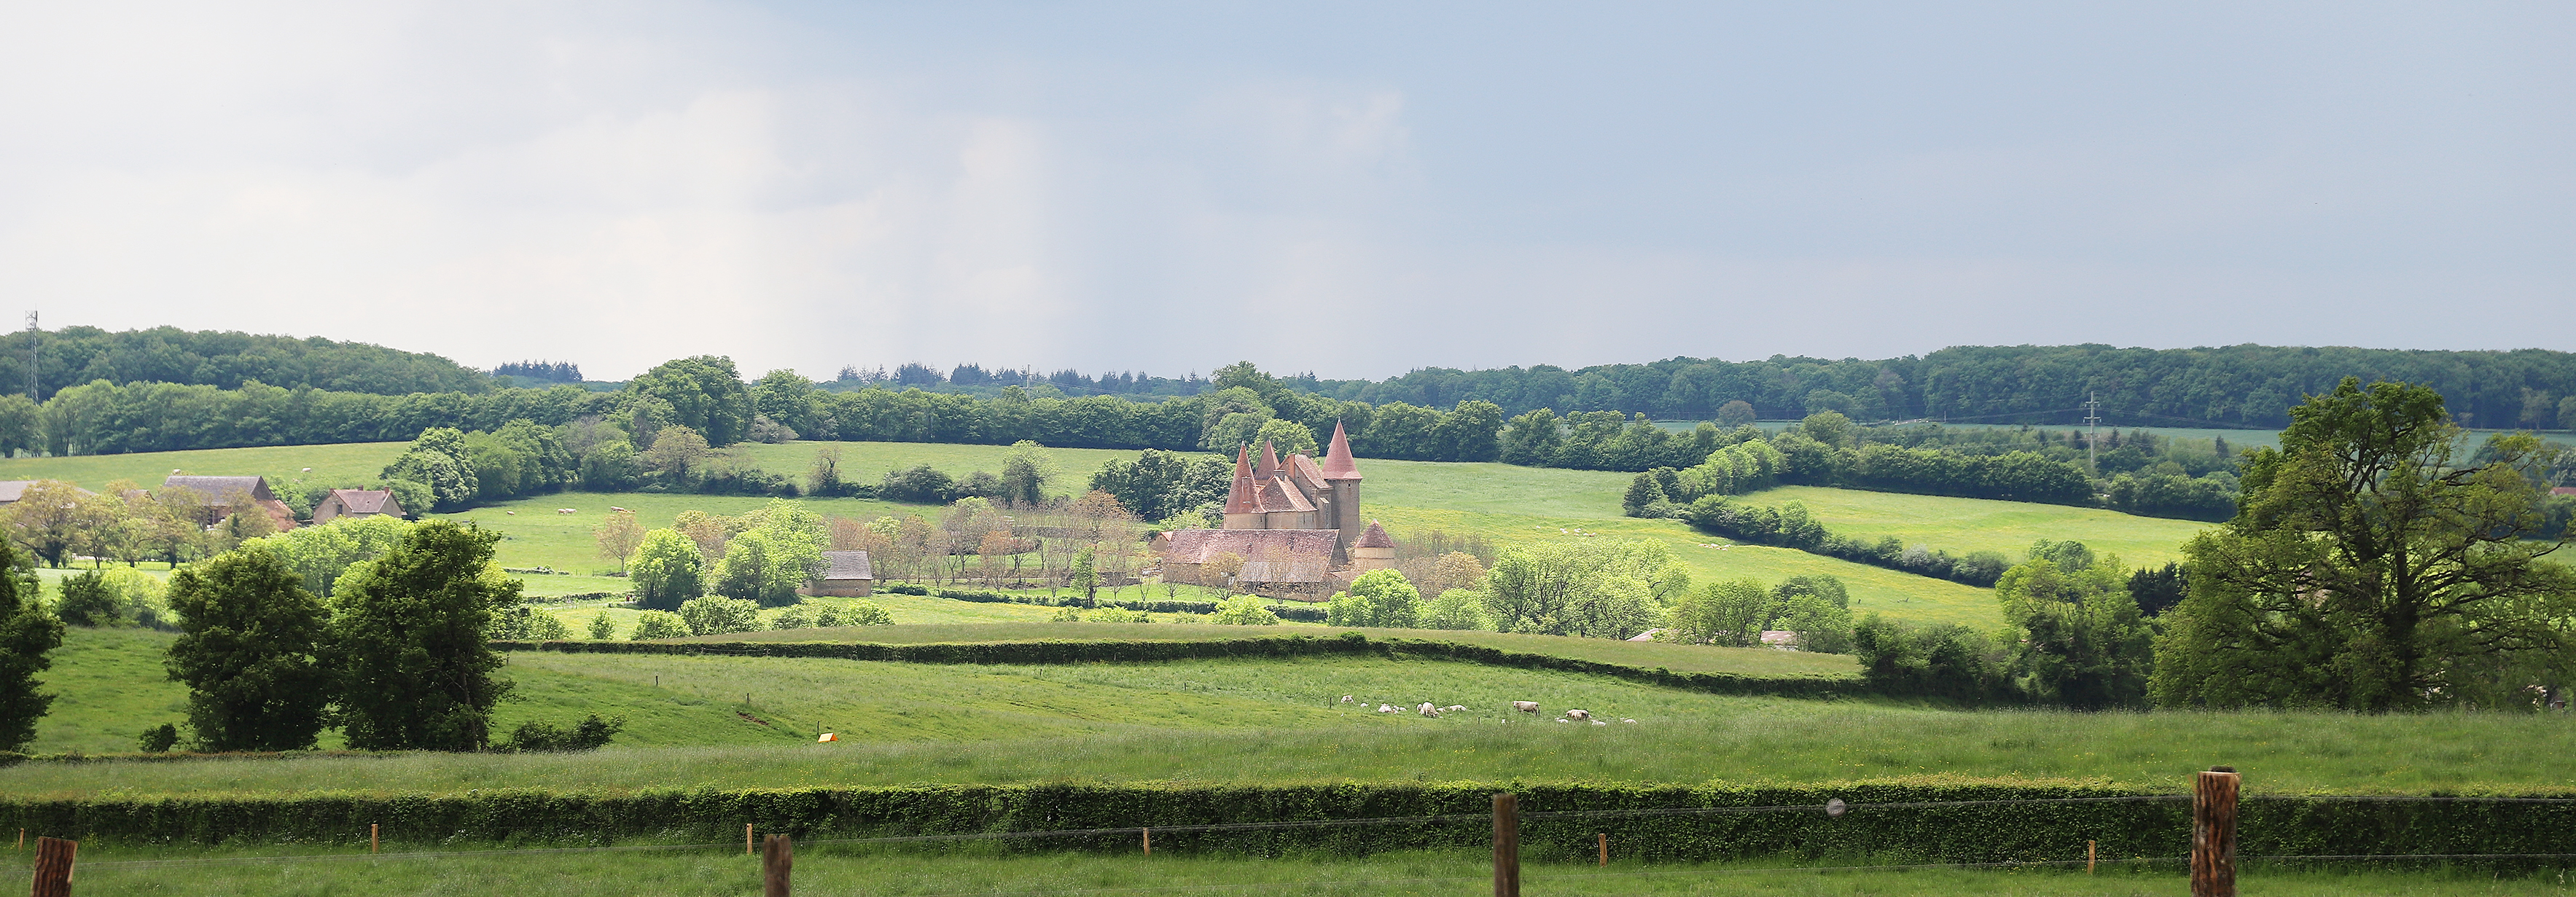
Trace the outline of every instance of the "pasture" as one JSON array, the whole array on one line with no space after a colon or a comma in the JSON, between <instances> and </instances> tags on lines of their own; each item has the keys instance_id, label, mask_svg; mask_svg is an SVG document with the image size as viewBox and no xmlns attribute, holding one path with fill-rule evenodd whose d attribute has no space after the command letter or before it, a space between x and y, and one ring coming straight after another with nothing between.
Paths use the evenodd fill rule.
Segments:
<instances>
[{"instance_id":1,"label":"pasture","mask_svg":"<svg viewBox=\"0 0 2576 897\"><path fill-rule=\"evenodd\" d=\"M1438 661L1343 657L1037 665L938 665L806 659L513 653L505 670L521 697L498 708L495 735L531 718L563 722L589 712L627 716L628 731L599 754L319 756L156 763L29 763L0 776L0 794L19 797L340 791L395 795L523 786L587 791L941 783L1176 782L1256 784L1421 781L1582 781L1675 784L1810 784L1874 780L2076 782L2171 788L2190 772L2224 762L2247 772L2249 789L2271 793L2567 793L2576 790L2576 768L2562 762L2570 724L2565 716L2452 713L2375 716L2281 712L2076 713L2041 710L1964 712L1880 699L1811 700L1713 695L1595 676ZM168 635L78 631L65 652L94 673L46 675L63 700L40 726L39 752L131 750L131 730L179 718L177 687L159 679L158 654ZM1550 718L1569 705L1638 724L1568 725L1508 712L1508 700L1539 700ZM1374 704L1428 701L1470 708L1442 718L1373 713ZM815 743L819 730L841 732L847 741ZM1370 710L1337 702L1346 693L1370 702Z\"/></svg>"},{"instance_id":2,"label":"pasture","mask_svg":"<svg viewBox=\"0 0 2576 897\"><path fill-rule=\"evenodd\" d=\"M2000 620L1989 591L1782 548L1731 545L1674 521L1625 519L1618 499L1632 475L1614 472L1364 459L1363 514L1385 523L1396 536L1432 529L1481 535L1499 545L1581 538L1651 539L1667 544L1701 582L1750 577L1770 584L1797 575L1830 574L1845 580L1858 613L1880 612L1896 618L1991 626ZM2065 507L1806 487L1783 487L1747 497L1768 505L1798 499L1834 531L1856 536L1889 536L1959 552L1996 549L2017 560L2035 538L2077 539L2135 565L2163 563L2200 524ZM684 509L736 515L769 501L758 497L672 494L567 492L521 498L443 515L504 534L497 560L508 568L551 568L561 574L523 576L532 597L625 591L627 581L610 576L618 562L599 556L592 533L613 506L629 508L647 528L667 526ZM61 477L94 489L118 477L149 483L177 467L193 473L267 473L276 483L365 481L401 451L402 443L363 444L0 460L0 478ZM998 468L1006 446L890 443L741 444L724 451L769 470L799 476L825 446L839 449L844 475L865 483L891 470L925 463L955 475ZM1070 495L1105 461L1137 454L1124 450L1047 449L1061 471L1051 492ZM930 512L925 506L846 498L805 500L819 513L860 518ZM897 617L904 622L1026 619L1018 610L937 610L925 604Z\"/></svg>"},{"instance_id":3,"label":"pasture","mask_svg":"<svg viewBox=\"0 0 2576 897\"><path fill-rule=\"evenodd\" d=\"M200 850L84 842L77 881L80 894L307 895L378 893L577 897L581 895L738 895L757 890L760 860L726 848L361 858L343 852L316 859L312 848ZM1469 897L1491 893L1490 859L1462 851L1405 851L1354 858L1319 856L1276 858L1190 855L998 854L988 851L899 851L865 847L800 844L795 852L795 892L895 896L1112 893L1295 894L1322 897ZM2114 864L2091 876L2079 869L1928 869L1851 871L1760 861L1642 866L1617 861L1604 869L1579 861L1522 859L1522 879L1527 893L1550 895L1697 895L1714 892L1789 897L1922 897L1973 893L2013 897L2180 897L2189 891L2184 875L2169 864L2139 869ZM2250 863L2239 878L2246 897L2323 897L2358 894L2456 897L2576 893L2555 872L2502 878L2475 872L2326 872L2273 869ZM479 844L441 844L441 851L478 849Z\"/></svg>"}]
</instances>

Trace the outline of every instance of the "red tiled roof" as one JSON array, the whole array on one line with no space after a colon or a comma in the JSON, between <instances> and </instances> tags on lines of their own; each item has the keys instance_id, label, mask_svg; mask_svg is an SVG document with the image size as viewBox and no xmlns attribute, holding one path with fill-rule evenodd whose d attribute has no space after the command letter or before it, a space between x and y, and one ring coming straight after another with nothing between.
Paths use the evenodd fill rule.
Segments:
<instances>
[{"instance_id":1,"label":"red tiled roof","mask_svg":"<svg viewBox=\"0 0 2576 897\"><path fill-rule=\"evenodd\" d=\"M1336 428L1329 444L1327 456L1322 468L1323 477L1328 480L1362 480L1362 476L1356 469L1355 460L1351 452L1343 425L1337 421Z\"/></svg>"},{"instance_id":2,"label":"red tiled roof","mask_svg":"<svg viewBox=\"0 0 2576 897\"><path fill-rule=\"evenodd\" d=\"M1263 512L1310 512L1317 509L1301 492L1277 478L1272 478L1260 487L1258 494Z\"/></svg>"},{"instance_id":3,"label":"red tiled roof","mask_svg":"<svg viewBox=\"0 0 2576 897\"><path fill-rule=\"evenodd\" d=\"M1262 445L1263 453L1253 471L1255 477L1259 479L1269 479L1275 476L1280 467L1279 458L1271 441L1265 440Z\"/></svg>"},{"instance_id":4,"label":"red tiled roof","mask_svg":"<svg viewBox=\"0 0 2576 897\"><path fill-rule=\"evenodd\" d=\"M1321 491L1329 487L1321 470L1310 456L1301 453L1291 455L1284 459L1288 479L1301 485L1311 491Z\"/></svg>"},{"instance_id":5,"label":"red tiled roof","mask_svg":"<svg viewBox=\"0 0 2576 897\"><path fill-rule=\"evenodd\" d=\"M1372 521L1367 529L1354 547L1365 548L1392 548L1396 547L1394 542L1377 521Z\"/></svg>"},{"instance_id":6,"label":"red tiled roof","mask_svg":"<svg viewBox=\"0 0 2576 897\"><path fill-rule=\"evenodd\" d=\"M1253 513L1260 511L1258 498L1251 484L1251 477L1248 466L1248 447L1240 447L1228 499L1222 513L1230 514Z\"/></svg>"},{"instance_id":7,"label":"red tiled roof","mask_svg":"<svg viewBox=\"0 0 2576 897\"><path fill-rule=\"evenodd\" d=\"M246 493L256 500L275 500L275 496L262 476L214 476L174 475L165 478L163 488L186 488L194 490L213 500L223 500L236 491Z\"/></svg>"},{"instance_id":8,"label":"red tiled roof","mask_svg":"<svg viewBox=\"0 0 2576 897\"><path fill-rule=\"evenodd\" d=\"M1291 582L1322 582L1328 574L1338 531L1330 530L1222 530L1192 529L1170 532L1170 544L1165 557L1166 564L1205 564L1219 554L1232 553L1247 560L1244 571L1238 574L1238 581L1274 583Z\"/></svg>"},{"instance_id":9,"label":"red tiled roof","mask_svg":"<svg viewBox=\"0 0 2576 897\"><path fill-rule=\"evenodd\" d=\"M2576 487L2564 486L2559 487L2553 487L2551 490L2551 495L2576 496Z\"/></svg>"}]
</instances>

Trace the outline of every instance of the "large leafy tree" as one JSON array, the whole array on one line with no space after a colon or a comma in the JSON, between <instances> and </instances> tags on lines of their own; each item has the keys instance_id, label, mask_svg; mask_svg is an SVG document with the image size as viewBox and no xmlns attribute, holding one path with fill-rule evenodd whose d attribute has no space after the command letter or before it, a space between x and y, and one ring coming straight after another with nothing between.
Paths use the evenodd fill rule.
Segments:
<instances>
[{"instance_id":1,"label":"large leafy tree","mask_svg":"<svg viewBox=\"0 0 2576 897\"><path fill-rule=\"evenodd\" d=\"M684 602L704 594L703 560L699 545L675 529L658 529L646 533L629 570L637 592L639 606L646 609L675 610Z\"/></svg>"},{"instance_id":2,"label":"large leafy tree","mask_svg":"<svg viewBox=\"0 0 2576 897\"><path fill-rule=\"evenodd\" d=\"M2576 592L2567 569L2541 559L2567 542L2529 539L2542 524L2543 493L2534 480L2551 454L2529 434L2494 437L2470 464L2440 395L2422 386L2350 379L2296 408L2277 448L2247 453L2238 515L2185 545L2190 595L2171 612L2157 647L2153 694L2161 705L2324 706L2376 712L2463 701L2493 704L2540 682L2538 669L2565 657Z\"/></svg>"},{"instance_id":3,"label":"large leafy tree","mask_svg":"<svg viewBox=\"0 0 2576 897\"><path fill-rule=\"evenodd\" d=\"M2007 619L2020 634L2008 668L2022 690L2035 700L2086 710L2142 705L2152 664L2152 632L2127 588L2127 574L2114 557L2105 562L2068 565L2044 557L2012 568L1999 577L1995 590Z\"/></svg>"},{"instance_id":4,"label":"large leafy tree","mask_svg":"<svg viewBox=\"0 0 2576 897\"><path fill-rule=\"evenodd\" d=\"M505 661L487 645L486 632L496 614L517 606L521 585L490 564L498 534L439 520L417 525L383 557L353 571L339 583L338 609L329 627L335 669L339 672L340 718L349 746L363 750L478 750L488 746L490 713L510 685L494 676Z\"/></svg>"},{"instance_id":5,"label":"large leafy tree","mask_svg":"<svg viewBox=\"0 0 2576 897\"><path fill-rule=\"evenodd\" d=\"M752 397L730 357L698 356L666 362L638 377L628 385L635 397L654 399L667 404L673 424L689 427L715 446L729 445L745 437L755 414Z\"/></svg>"},{"instance_id":6,"label":"large leafy tree","mask_svg":"<svg viewBox=\"0 0 2576 897\"><path fill-rule=\"evenodd\" d=\"M435 427L424 430L405 452L381 472L384 479L408 481L428 487L437 510L451 510L469 504L480 492L480 482L463 432L455 428ZM415 512L428 509L406 508Z\"/></svg>"},{"instance_id":7,"label":"large leafy tree","mask_svg":"<svg viewBox=\"0 0 2576 897\"><path fill-rule=\"evenodd\" d=\"M5 543L0 543L0 750L19 751L34 739L37 720L44 716L55 696L41 693L35 674L50 667L48 653L63 642L64 623L47 613L37 598L35 579L21 573L15 551Z\"/></svg>"},{"instance_id":8,"label":"large leafy tree","mask_svg":"<svg viewBox=\"0 0 2576 897\"><path fill-rule=\"evenodd\" d=\"M166 663L170 678L190 687L189 718L201 748L216 751L277 751L310 748L323 725L331 695L329 671L321 664L322 644L330 614L323 602L304 586L305 578L276 551L255 544L179 570L172 575L168 600L182 621L181 635L169 648Z\"/></svg>"}]
</instances>

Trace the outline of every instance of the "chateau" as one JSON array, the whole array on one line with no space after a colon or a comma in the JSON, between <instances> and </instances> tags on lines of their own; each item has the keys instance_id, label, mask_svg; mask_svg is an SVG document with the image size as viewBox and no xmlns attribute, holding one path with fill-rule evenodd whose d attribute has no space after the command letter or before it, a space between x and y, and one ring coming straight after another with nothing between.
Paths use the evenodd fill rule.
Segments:
<instances>
[{"instance_id":1,"label":"chateau","mask_svg":"<svg viewBox=\"0 0 2576 897\"><path fill-rule=\"evenodd\" d=\"M1362 571L1393 566L1395 545L1380 526L1360 521L1359 489L1362 481L1342 425L1337 424L1322 464L1300 452L1281 458L1266 440L1256 460L1248 447L1241 448L1223 513L1223 529L1184 529L1167 534L1162 573L1167 580L1222 586L1226 576L1205 566L1229 553L1243 562L1234 579L1237 584L1290 592L1327 591Z\"/></svg>"}]
</instances>

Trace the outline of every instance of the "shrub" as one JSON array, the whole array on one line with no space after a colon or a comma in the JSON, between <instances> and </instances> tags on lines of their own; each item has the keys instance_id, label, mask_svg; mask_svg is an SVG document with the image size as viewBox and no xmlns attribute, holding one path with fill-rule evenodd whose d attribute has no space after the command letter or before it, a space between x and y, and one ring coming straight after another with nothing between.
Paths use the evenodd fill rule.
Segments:
<instances>
[{"instance_id":1,"label":"shrub","mask_svg":"<svg viewBox=\"0 0 2576 897\"><path fill-rule=\"evenodd\" d=\"M492 639L512 641L546 641L570 638L570 628L554 615L521 604L495 613L488 631Z\"/></svg>"},{"instance_id":2,"label":"shrub","mask_svg":"<svg viewBox=\"0 0 2576 897\"><path fill-rule=\"evenodd\" d=\"M642 641L684 637L690 635L686 622L676 613L658 610L647 610L640 614L636 627L629 640Z\"/></svg>"},{"instance_id":3,"label":"shrub","mask_svg":"<svg viewBox=\"0 0 2576 897\"><path fill-rule=\"evenodd\" d=\"M66 624L91 628L113 626L123 623L119 600L99 571L89 571L63 580L61 587L62 595L56 610L57 616Z\"/></svg>"},{"instance_id":4,"label":"shrub","mask_svg":"<svg viewBox=\"0 0 2576 897\"><path fill-rule=\"evenodd\" d=\"M564 752L593 750L607 745L626 723L623 717L602 718L595 712L568 728L538 721L525 722L500 746L501 750L511 752Z\"/></svg>"},{"instance_id":5,"label":"shrub","mask_svg":"<svg viewBox=\"0 0 2576 897\"><path fill-rule=\"evenodd\" d=\"M1490 627L1484 611L1485 596L1480 592L1464 589L1451 589L1442 593L1426 607L1422 628L1453 630L1482 630Z\"/></svg>"},{"instance_id":6,"label":"shrub","mask_svg":"<svg viewBox=\"0 0 2576 897\"><path fill-rule=\"evenodd\" d=\"M1086 613L1083 618L1086 622L1101 623L1145 623L1150 621L1147 613L1113 606L1096 608Z\"/></svg>"},{"instance_id":7,"label":"shrub","mask_svg":"<svg viewBox=\"0 0 2576 897\"><path fill-rule=\"evenodd\" d=\"M594 616L587 627L587 635L594 640L604 640L612 638L614 633L614 625L607 612L603 610Z\"/></svg>"},{"instance_id":8,"label":"shrub","mask_svg":"<svg viewBox=\"0 0 2576 897\"><path fill-rule=\"evenodd\" d=\"M862 626L869 625L892 625L894 621L890 613L880 605L870 601L861 600L852 602L838 612L836 622L818 621L818 625ZM826 607L825 614L831 614L833 609Z\"/></svg>"},{"instance_id":9,"label":"shrub","mask_svg":"<svg viewBox=\"0 0 2576 897\"><path fill-rule=\"evenodd\" d=\"M710 596L690 600L682 604L678 614L691 635L709 635L752 631L758 629L758 603L740 599Z\"/></svg>"},{"instance_id":10,"label":"shrub","mask_svg":"<svg viewBox=\"0 0 2576 897\"><path fill-rule=\"evenodd\" d=\"M145 729L138 738L138 748L145 753L164 753L170 751L180 739L176 725L169 723L165 723Z\"/></svg>"},{"instance_id":11,"label":"shrub","mask_svg":"<svg viewBox=\"0 0 2576 897\"><path fill-rule=\"evenodd\" d=\"M1237 596L1222 603L1211 622L1222 625L1276 625L1281 622L1280 617L1262 605L1259 598L1251 596Z\"/></svg>"}]
</instances>

